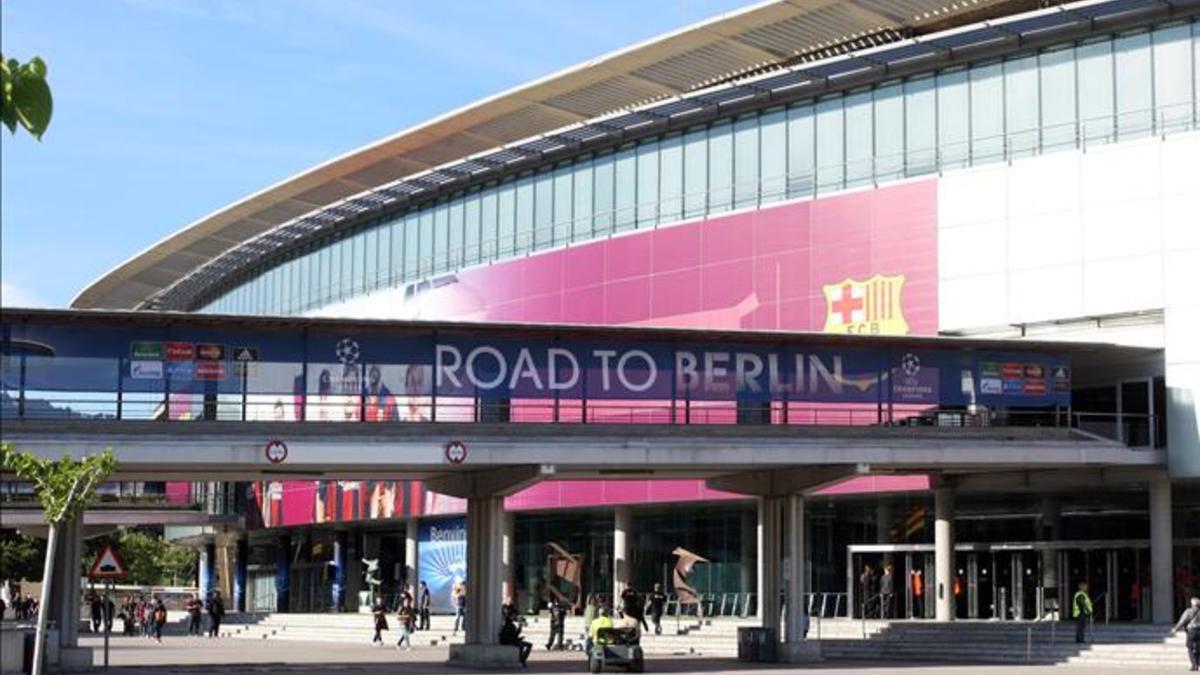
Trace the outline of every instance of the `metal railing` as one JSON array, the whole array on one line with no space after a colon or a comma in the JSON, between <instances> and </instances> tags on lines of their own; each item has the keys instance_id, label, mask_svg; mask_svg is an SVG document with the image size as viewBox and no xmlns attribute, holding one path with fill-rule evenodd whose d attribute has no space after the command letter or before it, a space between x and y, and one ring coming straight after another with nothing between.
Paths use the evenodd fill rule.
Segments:
<instances>
[{"instance_id":1,"label":"metal railing","mask_svg":"<svg viewBox=\"0 0 1200 675\"><path fill-rule=\"evenodd\" d=\"M1010 163L1015 160L1070 149L1081 150L1125 140L1173 134L1200 128L1200 117L1192 100L1186 102L1014 130L999 134L848 161L819 164L784 173L736 182L623 206L595 210L583 215L523 229L514 218L511 232L448 248L426 259L404 257L388 266L379 264L375 274L342 281L313 285L309 278L299 285L310 299L300 302L290 295L297 285L279 297L265 300L269 307L232 308L227 310L255 314L289 314L314 309L381 289L411 285L418 290L431 279L469 267L487 265L531 255L553 248L593 242L630 231L650 229L674 223L720 216L731 212L857 187L878 187L883 183L930 175L942 175L945 171L996 163Z\"/></svg>"}]
</instances>

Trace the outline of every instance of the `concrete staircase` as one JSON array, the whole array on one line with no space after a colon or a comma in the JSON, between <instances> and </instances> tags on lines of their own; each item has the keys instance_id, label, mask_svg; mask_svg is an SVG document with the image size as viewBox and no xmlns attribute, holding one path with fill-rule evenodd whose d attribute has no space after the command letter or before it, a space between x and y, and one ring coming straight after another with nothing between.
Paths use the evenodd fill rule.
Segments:
<instances>
[{"instance_id":1,"label":"concrete staircase","mask_svg":"<svg viewBox=\"0 0 1200 675\"><path fill-rule=\"evenodd\" d=\"M1155 669L1186 664L1185 641L1183 635L1167 638L1167 626L1140 624L1117 624L1093 627L1091 642L1081 645L1074 643L1074 625L1065 623L1054 626L1047 623L1005 623L981 621L964 621L946 624L916 621L867 622L865 639L862 621L823 621L821 645L822 657L829 659L974 663L989 663L1129 667ZM845 635L856 627L858 635ZM831 628L842 635L830 634Z\"/></svg>"},{"instance_id":2,"label":"concrete staircase","mask_svg":"<svg viewBox=\"0 0 1200 675\"><path fill-rule=\"evenodd\" d=\"M1187 664L1183 635L1167 638L1167 626L1140 624L1118 624L1094 627L1090 644L1075 645L1073 624L1023 623L969 621L941 624L925 621L871 621L828 619L811 622L807 638L819 641L823 658L831 660L1100 666L1159 669ZM373 632L370 614L265 614L228 616L221 634L237 639L318 642L369 643ZM665 617L662 635L646 634L642 643L647 656L700 656L736 658L738 627L759 625L755 619L677 620ZM462 642L463 633L453 634L453 617L433 616L430 631L418 631L413 638L414 647L436 647ZM538 651L543 650L550 631L547 617L527 617L523 635ZM566 628L567 647L582 648L583 618L568 617ZM394 617L388 616L392 629L384 634L385 645L392 646L398 637Z\"/></svg>"},{"instance_id":3,"label":"concrete staircase","mask_svg":"<svg viewBox=\"0 0 1200 675\"><path fill-rule=\"evenodd\" d=\"M221 631L223 636L239 639L261 640L265 639L316 642L369 643L373 634L373 619L368 614L296 614L274 613L255 615L227 615ZM647 655L684 655L734 657L737 652L737 626L757 624L753 621L741 622L718 620L702 626L696 620L676 622L674 618L663 621L663 634L655 635L651 632L643 637L643 649ZM413 637L413 646L441 646L463 642L463 633L453 634L453 616L432 616L430 630L417 632ZM538 650L543 650L549 635L549 618L528 616L522 634ZM581 649L585 627L582 617L567 617L564 642L568 647ZM389 615L390 630L384 633L385 644L390 647L399 639L394 616Z\"/></svg>"}]
</instances>

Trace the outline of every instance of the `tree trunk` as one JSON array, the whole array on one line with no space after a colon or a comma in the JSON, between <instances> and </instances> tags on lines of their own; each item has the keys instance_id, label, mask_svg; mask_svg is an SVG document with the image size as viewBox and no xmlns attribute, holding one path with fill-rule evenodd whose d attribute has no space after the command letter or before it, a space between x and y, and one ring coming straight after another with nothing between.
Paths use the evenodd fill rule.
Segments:
<instances>
[{"instance_id":1,"label":"tree trunk","mask_svg":"<svg viewBox=\"0 0 1200 675\"><path fill-rule=\"evenodd\" d=\"M61 528L61 523L51 522L49 526L46 554L42 584L37 616L37 622L32 670L32 675L41 675L44 671L45 647L47 628L47 616L50 611L51 587L57 543Z\"/></svg>"}]
</instances>

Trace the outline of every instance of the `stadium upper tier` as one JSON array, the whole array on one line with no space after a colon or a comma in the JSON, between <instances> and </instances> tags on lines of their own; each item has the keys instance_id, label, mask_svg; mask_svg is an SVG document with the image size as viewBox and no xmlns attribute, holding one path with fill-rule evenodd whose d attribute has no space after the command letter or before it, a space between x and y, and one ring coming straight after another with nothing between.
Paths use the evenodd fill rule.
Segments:
<instances>
[{"instance_id":1,"label":"stadium upper tier","mask_svg":"<svg viewBox=\"0 0 1200 675\"><path fill-rule=\"evenodd\" d=\"M1027 52L1035 55L1028 69L1040 72L1038 50L1130 28L1189 18L1200 10L1199 0L1090 0L1017 14L1039 3L1009 0L925 1L839 0L808 2L767 2L674 32L489 98L323 164L203 218L126 261L84 290L72 303L77 308L151 308L193 310L212 303L261 272L375 223L504 181L517 181L589 155L636 153L633 144L762 114L774 107L807 102L818 109L834 96L846 137L837 148L838 179L823 185L815 167L830 164L814 155L809 172L815 190L851 187L863 171L851 147L851 94L899 81ZM1164 98L1116 97L1115 107L1097 111L1075 109L1061 121L1076 126L1093 115L1113 117L1114 134L1130 123L1152 133L1161 117L1177 117L1186 103L1189 126L1195 119L1193 86L1177 107L1164 107ZM792 167L771 171L756 154L754 204L769 190L791 198L793 190L768 186L769 181L794 182ZM914 148L912 138L894 150L901 155L918 149L932 154L921 167L942 168L940 147L956 139L936 125L930 148ZM608 221L628 217L640 228L639 198L616 187ZM735 194L744 177L731 176L708 179L703 192L731 191L734 209L748 204ZM435 249L421 244L414 274L437 272ZM998 134L1002 156L1008 156L1011 133L1003 113ZM878 149L871 143L869 179L879 180ZM558 211L544 217L529 213L542 225L562 223ZM389 283L412 281L412 274L386 277ZM672 221L655 206L654 224ZM1036 151L1044 147L1044 133L1034 131ZM814 150L820 154L822 138L818 119ZM307 305L336 299L323 292ZM1040 117L1024 133L1045 127ZM515 226L538 229L532 220ZM521 248L519 233L511 253Z\"/></svg>"}]
</instances>

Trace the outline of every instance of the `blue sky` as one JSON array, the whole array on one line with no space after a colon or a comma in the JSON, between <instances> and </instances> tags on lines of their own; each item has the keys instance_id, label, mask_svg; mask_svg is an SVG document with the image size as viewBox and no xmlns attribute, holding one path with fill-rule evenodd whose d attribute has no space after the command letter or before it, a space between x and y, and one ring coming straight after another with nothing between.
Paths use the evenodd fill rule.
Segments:
<instances>
[{"instance_id":1,"label":"blue sky","mask_svg":"<svg viewBox=\"0 0 1200 675\"><path fill-rule=\"evenodd\" d=\"M46 59L55 100L54 121L41 143L4 131L0 146L0 256L3 305L65 306L80 289L113 266L184 225L228 203L322 161L479 98L669 30L748 4L744 0L63 0L4 0L0 7L4 57L25 60L36 54Z\"/></svg>"}]
</instances>

